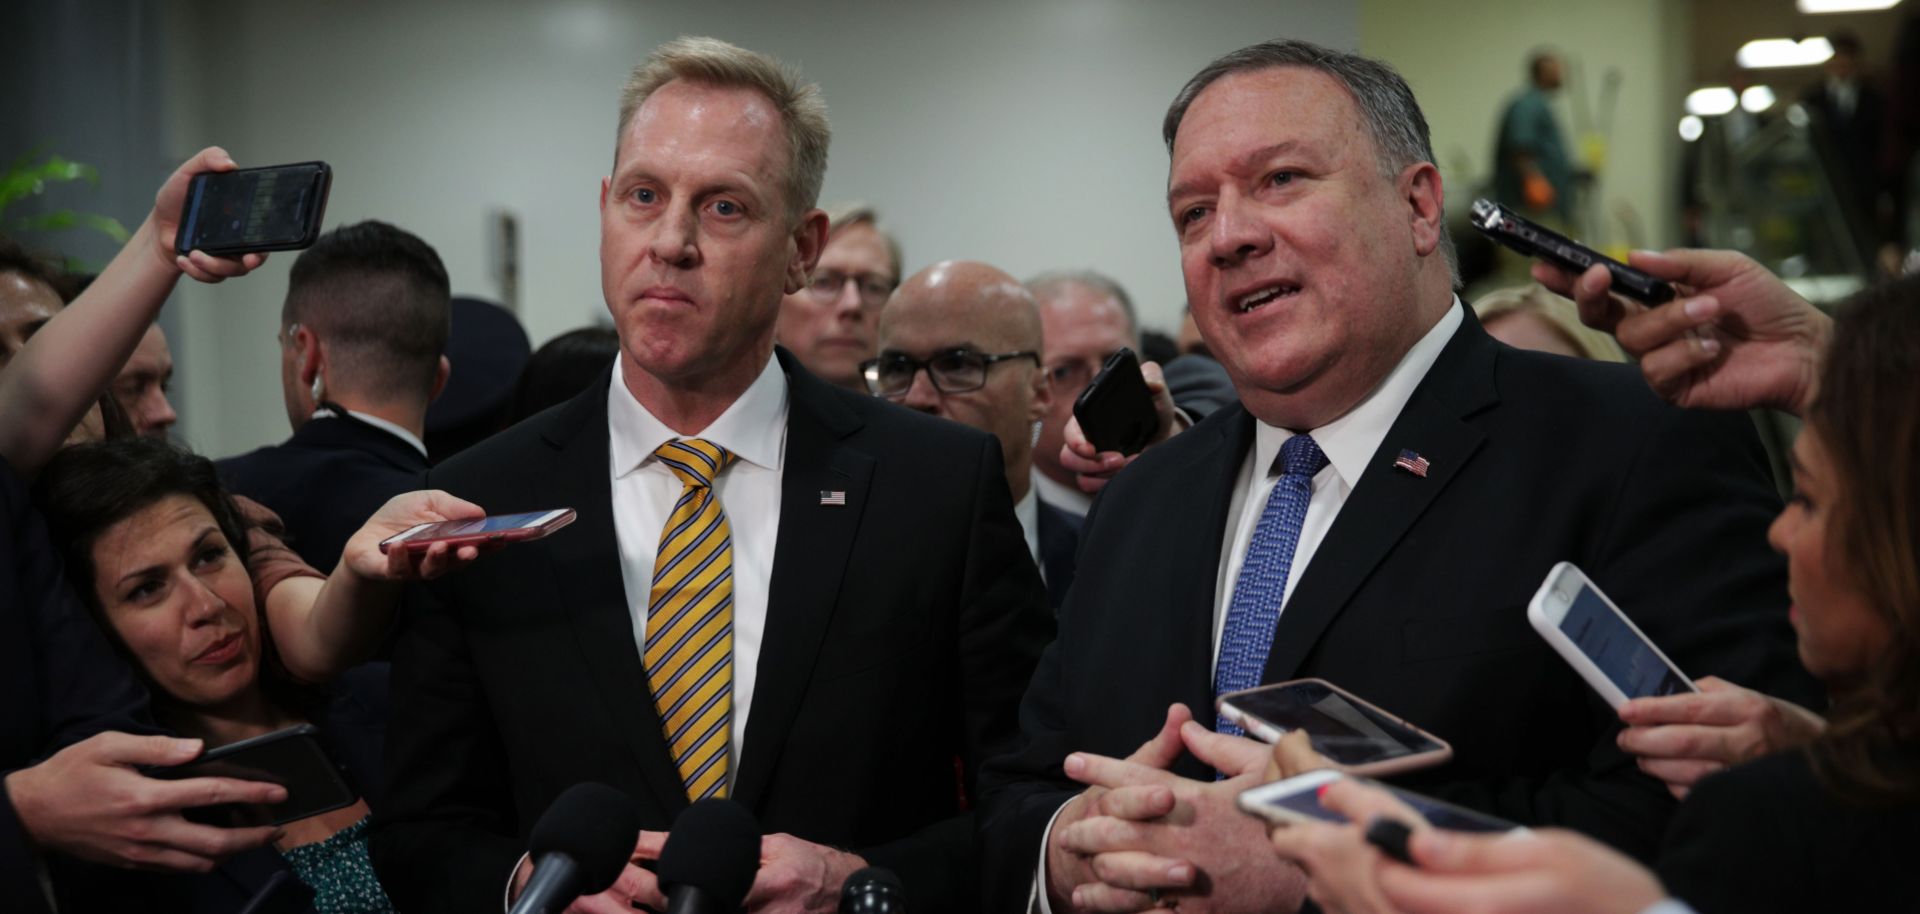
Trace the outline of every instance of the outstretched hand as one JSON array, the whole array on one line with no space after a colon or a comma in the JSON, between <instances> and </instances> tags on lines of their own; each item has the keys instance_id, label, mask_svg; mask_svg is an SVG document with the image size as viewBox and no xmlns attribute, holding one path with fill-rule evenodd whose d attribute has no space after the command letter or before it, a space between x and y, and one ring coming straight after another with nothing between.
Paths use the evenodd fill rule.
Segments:
<instances>
[{"instance_id":1,"label":"outstretched hand","mask_svg":"<svg viewBox=\"0 0 1920 914\"><path fill-rule=\"evenodd\" d=\"M225 150L217 146L205 148L180 166L166 181L156 195L154 208L149 218L154 231L154 253L168 270L176 270L202 282L217 283L225 279L244 275L265 263L266 254L250 253L237 258L213 256L197 250L180 256L175 249L181 218L193 178L200 173L233 171L239 166Z\"/></svg>"},{"instance_id":2,"label":"outstretched hand","mask_svg":"<svg viewBox=\"0 0 1920 914\"><path fill-rule=\"evenodd\" d=\"M348 540L341 559L356 575L369 580L399 581L432 579L466 566L502 544L462 545L456 549L440 541L421 551L397 547L382 554L378 546L382 541L421 524L484 517L485 513L481 507L439 490L420 490L396 495L384 505Z\"/></svg>"}]
</instances>

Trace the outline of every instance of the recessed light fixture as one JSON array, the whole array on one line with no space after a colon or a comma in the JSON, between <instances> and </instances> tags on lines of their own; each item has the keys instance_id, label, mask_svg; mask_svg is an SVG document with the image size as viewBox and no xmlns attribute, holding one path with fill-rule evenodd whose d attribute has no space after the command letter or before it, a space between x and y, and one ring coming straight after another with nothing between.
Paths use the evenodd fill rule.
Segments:
<instances>
[{"instance_id":1,"label":"recessed light fixture","mask_svg":"<svg viewBox=\"0 0 1920 914\"><path fill-rule=\"evenodd\" d=\"M1832 46L1826 37L1813 37L1797 41L1787 38L1763 39L1751 41L1742 46L1735 57L1739 65L1749 69L1782 68L1818 65L1828 60L1833 54Z\"/></svg>"},{"instance_id":2,"label":"recessed light fixture","mask_svg":"<svg viewBox=\"0 0 1920 914\"><path fill-rule=\"evenodd\" d=\"M1888 9L1898 5L1901 0L1797 0L1797 10L1804 14L1817 14L1876 11Z\"/></svg>"},{"instance_id":3,"label":"recessed light fixture","mask_svg":"<svg viewBox=\"0 0 1920 914\"><path fill-rule=\"evenodd\" d=\"M1691 143L1698 140L1704 132L1704 123L1700 117L1693 115L1686 115L1679 121L1678 128L1679 134L1683 141Z\"/></svg>"},{"instance_id":4,"label":"recessed light fixture","mask_svg":"<svg viewBox=\"0 0 1920 914\"><path fill-rule=\"evenodd\" d=\"M1700 116L1717 116L1726 114L1734 110L1739 104L1739 98L1731 87L1715 86L1698 89L1690 93L1685 100L1685 109L1688 114Z\"/></svg>"},{"instance_id":5,"label":"recessed light fixture","mask_svg":"<svg viewBox=\"0 0 1920 914\"><path fill-rule=\"evenodd\" d=\"M1747 112L1757 114L1767 110L1774 105L1777 100L1775 93L1770 87L1763 85L1755 85L1743 90L1740 95L1740 107Z\"/></svg>"}]
</instances>

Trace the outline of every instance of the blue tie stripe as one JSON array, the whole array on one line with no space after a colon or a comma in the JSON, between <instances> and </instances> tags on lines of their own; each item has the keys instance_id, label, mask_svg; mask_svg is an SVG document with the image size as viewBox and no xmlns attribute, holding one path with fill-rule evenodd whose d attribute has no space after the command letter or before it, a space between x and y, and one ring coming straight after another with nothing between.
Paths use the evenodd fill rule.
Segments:
<instances>
[{"instance_id":1,"label":"blue tie stripe","mask_svg":"<svg viewBox=\"0 0 1920 914\"><path fill-rule=\"evenodd\" d=\"M1283 472L1273 488L1254 531L1234 587L1221 639L1215 686L1215 696L1258 686L1262 677L1290 574L1290 568L1312 493L1312 479L1329 461L1309 435L1294 435L1282 445L1279 460ZM1219 732L1243 736L1241 729L1222 717L1216 721Z\"/></svg>"}]
</instances>

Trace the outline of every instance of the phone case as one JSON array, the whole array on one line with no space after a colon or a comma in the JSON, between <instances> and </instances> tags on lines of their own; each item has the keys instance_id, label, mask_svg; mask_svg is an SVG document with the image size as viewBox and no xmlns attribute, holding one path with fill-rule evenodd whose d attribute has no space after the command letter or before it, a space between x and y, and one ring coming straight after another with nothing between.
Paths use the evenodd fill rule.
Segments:
<instances>
[{"instance_id":1,"label":"phone case","mask_svg":"<svg viewBox=\"0 0 1920 914\"><path fill-rule=\"evenodd\" d=\"M1617 709L1630 699L1561 629L1557 620L1549 617L1548 604L1556 587L1570 571L1577 584L1591 589L1606 605L1666 666L1692 689L1697 691L1697 686L1592 581L1579 569L1567 561L1554 566L1528 605L1527 613L1530 624L1548 643L1612 708Z\"/></svg>"},{"instance_id":2,"label":"phone case","mask_svg":"<svg viewBox=\"0 0 1920 914\"><path fill-rule=\"evenodd\" d=\"M208 172L197 175L192 179L175 238L175 252L184 256L197 249L214 256L230 256L247 253L303 249L311 246L321 234L332 178L331 166L321 160L223 172ZM204 204L209 180L215 176L292 169L313 169L313 189L297 236L262 244L232 244L212 243L194 244L194 239L199 237L201 220L211 210Z\"/></svg>"},{"instance_id":3,"label":"phone case","mask_svg":"<svg viewBox=\"0 0 1920 914\"><path fill-rule=\"evenodd\" d=\"M1310 683L1324 687L1355 705L1396 723L1437 744L1439 748L1428 752L1354 766L1334 765L1335 769L1354 775L1383 776L1437 766L1451 759L1453 750L1447 741L1325 680L1313 676L1224 694L1215 700L1220 714L1257 737L1275 743L1283 733L1268 722L1233 706L1232 702L1238 696L1305 683Z\"/></svg>"},{"instance_id":4,"label":"phone case","mask_svg":"<svg viewBox=\"0 0 1920 914\"><path fill-rule=\"evenodd\" d=\"M412 539L396 543L392 537L379 543L379 549L383 554L388 553L395 544L413 552L424 552L434 544L444 542L452 548L472 544L505 543L529 541L542 538L570 524L577 516L573 509L563 509L565 513L538 526L458 535L447 537Z\"/></svg>"},{"instance_id":5,"label":"phone case","mask_svg":"<svg viewBox=\"0 0 1920 914\"><path fill-rule=\"evenodd\" d=\"M1138 359L1130 349L1124 347L1108 357L1101 370L1076 400L1073 411L1083 434L1100 451L1114 451L1127 455L1139 453L1159 432L1159 419L1149 390L1140 371Z\"/></svg>"}]
</instances>

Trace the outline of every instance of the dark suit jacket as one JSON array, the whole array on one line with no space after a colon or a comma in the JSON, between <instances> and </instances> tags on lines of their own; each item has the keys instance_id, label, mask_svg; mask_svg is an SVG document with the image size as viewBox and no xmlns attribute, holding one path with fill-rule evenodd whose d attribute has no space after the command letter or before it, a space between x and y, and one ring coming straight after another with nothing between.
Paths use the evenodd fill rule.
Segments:
<instances>
[{"instance_id":1,"label":"dark suit jacket","mask_svg":"<svg viewBox=\"0 0 1920 914\"><path fill-rule=\"evenodd\" d=\"M147 717L147 695L112 649L70 588L41 516L30 506L25 484L0 460L0 697L0 776L36 764L66 746L107 730L152 733ZM0 790L0 909L12 912L35 912L48 910L34 864L35 853L9 799Z\"/></svg>"},{"instance_id":2,"label":"dark suit jacket","mask_svg":"<svg viewBox=\"0 0 1920 914\"><path fill-rule=\"evenodd\" d=\"M1012 508L996 441L975 430L833 388L810 375L782 350L778 358L789 379L789 411L779 528L757 681L731 796L754 813L764 830L847 848L899 873L916 910L959 910L975 890L971 816L962 814L954 760L962 760L968 788L985 754L1010 744L1018 701L1053 624ZM573 506L577 522L545 540L515 545L427 587L406 608L394 663L394 722L389 739L389 804L376 821L373 858L396 905L411 912L485 910L494 905L535 821L559 793L582 780L607 783L633 796L645 829L664 830L688 803L654 711L624 594L611 506L605 376L588 391L434 468L429 482L500 513ZM822 490L845 491L845 507L821 505Z\"/></svg>"},{"instance_id":3,"label":"dark suit jacket","mask_svg":"<svg viewBox=\"0 0 1920 914\"><path fill-rule=\"evenodd\" d=\"M330 570L338 563L347 540L391 497L421 487L421 478L428 466L426 457L393 434L352 417L336 407L336 417L308 420L286 442L216 462L223 481L231 492L254 499L280 515L288 531L287 544L315 569Z\"/></svg>"},{"instance_id":4,"label":"dark suit jacket","mask_svg":"<svg viewBox=\"0 0 1920 914\"><path fill-rule=\"evenodd\" d=\"M1263 682L1321 676L1452 742L1454 761L1400 781L1519 822L1568 824L1647 857L1656 846L1673 804L1667 793L1613 745L1617 724L1611 712L1530 627L1524 607L1555 561L1578 563L1688 674L1713 674L1810 703L1818 693L1797 664L1785 610L1784 565L1767 547L1764 530L1779 504L1746 415L1687 413L1659 403L1634 369L1515 350L1491 340L1470 313L1394 423L1308 565L1278 621ZM1024 746L983 771L984 866L1001 884L993 910L1012 910L1025 893L1047 819L1074 791L1060 764L1073 749L1123 757L1156 732L1170 702L1184 702L1201 722L1213 722L1211 649L1217 574L1233 485L1254 438L1254 419L1237 404L1146 454L1111 482L1087 519L1075 586L1021 711ZM1391 467L1402 447L1431 461L1425 479ZM1211 775L1188 757L1177 770L1191 778Z\"/></svg>"},{"instance_id":5,"label":"dark suit jacket","mask_svg":"<svg viewBox=\"0 0 1920 914\"><path fill-rule=\"evenodd\" d=\"M1043 500L1036 499L1038 514L1038 532L1040 563L1044 575L1048 604L1057 614L1063 604L1074 579L1082 519Z\"/></svg>"},{"instance_id":6,"label":"dark suit jacket","mask_svg":"<svg viewBox=\"0 0 1920 914\"><path fill-rule=\"evenodd\" d=\"M1756 914L1819 911L1896 912L1920 909L1920 867L1914 866L1914 852L1920 845L1920 802L1847 802L1829 791L1815 776L1807 752L1791 751L1760 758L1724 771L1699 783L1676 814L1657 868L1666 889L1702 914Z\"/></svg>"}]
</instances>

